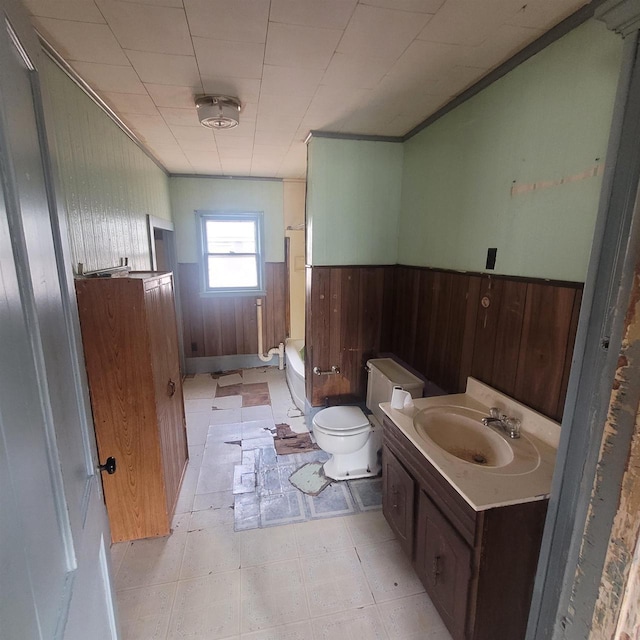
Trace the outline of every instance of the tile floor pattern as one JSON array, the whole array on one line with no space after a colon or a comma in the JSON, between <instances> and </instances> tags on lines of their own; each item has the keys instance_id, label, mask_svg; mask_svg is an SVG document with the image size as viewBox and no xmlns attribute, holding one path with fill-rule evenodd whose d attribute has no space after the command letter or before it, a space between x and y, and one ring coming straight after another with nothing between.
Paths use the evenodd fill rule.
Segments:
<instances>
[{"instance_id":1,"label":"tile floor pattern","mask_svg":"<svg viewBox=\"0 0 640 640\"><path fill-rule=\"evenodd\" d=\"M185 380L184 389L190 459L183 484L170 537L115 544L111 554L122 637L126 640L240 640L359 640L363 638L395 640L452 640L379 509L338 517L332 517L234 532L233 466L244 463L242 447L224 443L238 437L259 437L265 421L288 423L294 431L306 431L304 418L295 410L282 372L272 368L258 368L215 379L206 374ZM242 384L267 384L271 406L242 403L243 394L220 395L212 411L217 384L222 388ZM264 386L249 395L265 397ZM205 457L205 443L212 453Z\"/></svg>"}]
</instances>

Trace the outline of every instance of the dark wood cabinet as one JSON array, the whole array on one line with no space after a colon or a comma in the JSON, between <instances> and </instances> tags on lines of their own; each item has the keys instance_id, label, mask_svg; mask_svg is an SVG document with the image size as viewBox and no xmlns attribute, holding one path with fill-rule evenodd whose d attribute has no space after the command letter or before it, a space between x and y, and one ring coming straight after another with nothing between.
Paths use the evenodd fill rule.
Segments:
<instances>
[{"instance_id":1,"label":"dark wood cabinet","mask_svg":"<svg viewBox=\"0 0 640 640\"><path fill-rule=\"evenodd\" d=\"M165 535L170 533L171 521L188 456L177 337L172 275L168 273L132 273L125 277L82 279L75 280L84 351L100 463L111 457L116 458L116 471L112 475L102 473L103 487L113 542Z\"/></svg>"},{"instance_id":2,"label":"dark wood cabinet","mask_svg":"<svg viewBox=\"0 0 640 640\"><path fill-rule=\"evenodd\" d=\"M520 640L524 638L547 506L546 499L476 512L391 421L385 419L383 455L383 513L412 561L416 571L454 640ZM397 499L400 494L405 502Z\"/></svg>"},{"instance_id":3,"label":"dark wood cabinet","mask_svg":"<svg viewBox=\"0 0 640 640\"><path fill-rule=\"evenodd\" d=\"M390 451L383 458L383 511L386 518L406 553L411 554L413 546L414 518L414 480Z\"/></svg>"}]
</instances>

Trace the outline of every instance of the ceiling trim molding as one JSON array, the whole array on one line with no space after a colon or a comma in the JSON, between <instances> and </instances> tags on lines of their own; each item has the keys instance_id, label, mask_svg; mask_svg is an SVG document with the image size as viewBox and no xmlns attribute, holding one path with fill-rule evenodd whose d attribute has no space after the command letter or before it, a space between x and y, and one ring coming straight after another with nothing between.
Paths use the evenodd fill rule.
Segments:
<instances>
[{"instance_id":1,"label":"ceiling trim molding","mask_svg":"<svg viewBox=\"0 0 640 640\"><path fill-rule=\"evenodd\" d=\"M640 29L640 0L606 0L595 11L595 18L602 21L606 24L607 28L624 37Z\"/></svg>"},{"instance_id":2,"label":"ceiling trim molding","mask_svg":"<svg viewBox=\"0 0 640 640\"><path fill-rule=\"evenodd\" d=\"M593 0L588 4L584 6L538 38L508 60L482 78L476 83L434 113L403 136L400 140L404 142L416 135L439 119L489 86L526 61L594 16L596 11L606 0ZM610 0L605 4L632 4L637 7L640 0ZM640 27L639 23L636 28Z\"/></svg>"},{"instance_id":3,"label":"ceiling trim molding","mask_svg":"<svg viewBox=\"0 0 640 640\"><path fill-rule=\"evenodd\" d=\"M361 141L385 142L400 143L404 142L404 136L386 136L382 135L354 134L326 131L311 130L305 140L307 144L311 138L324 138Z\"/></svg>"},{"instance_id":4,"label":"ceiling trim molding","mask_svg":"<svg viewBox=\"0 0 640 640\"><path fill-rule=\"evenodd\" d=\"M169 178L187 178L210 179L223 180L246 181L261 181L284 182L284 178L275 177L245 176L223 175L217 175L213 174L209 175L203 174L191 174L169 173Z\"/></svg>"},{"instance_id":5,"label":"ceiling trim molding","mask_svg":"<svg viewBox=\"0 0 640 640\"><path fill-rule=\"evenodd\" d=\"M113 110L63 58L59 53L46 39L40 32L36 30L37 35L43 50L50 59L97 105L130 139L141 151L161 169L164 174L168 176L170 175L168 171L135 134Z\"/></svg>"}]
</instances>

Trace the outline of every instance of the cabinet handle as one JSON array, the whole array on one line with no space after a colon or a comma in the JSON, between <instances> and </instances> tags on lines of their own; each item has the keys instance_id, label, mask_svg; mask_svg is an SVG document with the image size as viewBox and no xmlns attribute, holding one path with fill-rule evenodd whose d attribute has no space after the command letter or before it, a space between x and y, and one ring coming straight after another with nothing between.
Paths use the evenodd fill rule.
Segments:
<instances>
[{"instance_id":1,"label":"cabinet handle","mask_svg":"<svg viewBox=\"0 0 640 640\"><path fill-rule=\"evenodd\" d=\"M173 397L176 391L176 384L171 379L168 381L167 388L167 394L169 397Z\"/></svg>"},{"instance_id":2,"label":"cabinet handle","mask_svg":"<svg viewBox=\"0 0 640 640\"><path fill-rule=\"evenodd\" d=\"M435 556L433 560L432 567L432 572L434 585L437 585L439 576L441 575L440 564L441 556Z\"/></svg>"}]
</instances>

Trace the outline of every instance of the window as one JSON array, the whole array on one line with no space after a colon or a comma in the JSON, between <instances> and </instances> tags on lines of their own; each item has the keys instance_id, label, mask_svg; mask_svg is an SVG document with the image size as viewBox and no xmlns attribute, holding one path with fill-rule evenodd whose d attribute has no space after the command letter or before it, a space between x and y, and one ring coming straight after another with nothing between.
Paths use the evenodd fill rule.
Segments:
<instances>
[{"instance_id":1,"label":"window","mask_svg":"<svg viewBox=\"0 0 640 640\"><path fill-rule=\"evenodd\" d=\"M202 252L202 269L203 293L240 294L244 293L254 295L263 293L262 213L226 213L198 212L200 219L200 229Z\"/></svg>"}]
</instances>

